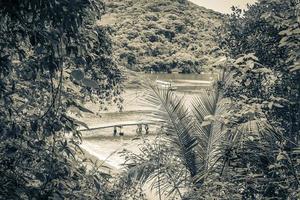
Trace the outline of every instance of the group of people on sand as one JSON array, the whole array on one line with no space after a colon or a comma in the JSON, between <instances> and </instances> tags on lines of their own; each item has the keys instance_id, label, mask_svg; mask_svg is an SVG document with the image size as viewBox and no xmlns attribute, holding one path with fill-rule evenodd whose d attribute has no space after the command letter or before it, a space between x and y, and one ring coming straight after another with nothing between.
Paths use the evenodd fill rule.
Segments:
<instances>
[{"instance_id":1,"label":"group of people on sand","mask_svg":"<svg viewBox=\"0 0 300 200\"><path fill-rule=\"evenodd\" d=\"M119 134L119 136L124 136L124 132L122 130L122 126L119 126L120 130L119 132L118 132L117 128L119 127L115 126L113 132L113 136L117 136ZM143 124L138 124L137 126L139 127L136 129L136 133L139 135L141 135L143 132ZM149 126L148 124L144 124L145 132L145 134L149 134Z\"/></svg>"}]
</instances>

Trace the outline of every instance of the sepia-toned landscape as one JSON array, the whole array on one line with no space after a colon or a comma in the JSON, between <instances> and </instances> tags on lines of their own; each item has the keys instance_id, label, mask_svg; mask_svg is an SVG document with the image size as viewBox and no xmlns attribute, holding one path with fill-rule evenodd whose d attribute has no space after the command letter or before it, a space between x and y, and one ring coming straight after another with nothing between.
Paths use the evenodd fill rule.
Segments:
<instances>
[{"instance_id":1,"label":"sepia-toned landscape","mask_svg":"<svg viewBox=\"0 0 300 200\"><path fill-rule=\"evenodd\" d=\"M300 199L300 12L300 0L258 0L220 1L196 0L0 0L0 200L58 200L62 199L79 200L289 200Z\"/></svg>"}]
</instances>

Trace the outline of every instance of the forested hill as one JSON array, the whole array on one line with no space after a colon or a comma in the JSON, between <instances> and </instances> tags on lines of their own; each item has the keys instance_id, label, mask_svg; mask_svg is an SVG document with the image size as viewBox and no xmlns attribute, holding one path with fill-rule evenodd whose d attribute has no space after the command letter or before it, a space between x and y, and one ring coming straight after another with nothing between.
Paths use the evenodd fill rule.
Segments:
<instances>
[{"instance_id":1,"label":"forested hill","mask_svg":"<svg viewBox=\"0 0 300 200\"><path fill-rule=\"evenodd\" d=\"M222 14L198 6L190 2L183 0L106 0L107 12L100 23L111 26L113 32L114 52L119 65L135 71L169 71L176 68L186 72L199 72L212 55L214 56L212 52L216 47L214 40L216 33L214 29L222 24Z\"/></svg>"}]
</instances>

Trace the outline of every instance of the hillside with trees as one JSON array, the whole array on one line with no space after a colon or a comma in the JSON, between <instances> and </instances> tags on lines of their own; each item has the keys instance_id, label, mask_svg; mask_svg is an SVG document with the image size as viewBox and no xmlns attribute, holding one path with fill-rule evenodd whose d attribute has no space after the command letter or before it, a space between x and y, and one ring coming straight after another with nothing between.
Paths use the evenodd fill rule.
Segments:
<instances>
[{"instance_id":1,"label":"hillside with trees","mask_svg":"<svg viewBox=\"0 0 300 200\"><path fill-rule=\"evenodd\" d=\"M142 0L130 0L126 1L120 0L106 0L107 9L106 14L103 19L103 24L110 24L113 34L113 43L114 55L119 65L135 71L157 71L168 72L172 69L177 68L184 72L200 72L203 66L205 66L210 57L214 57L214 51L217 46L214 39L218 33L214 30L221 25L223 16L219 13L196 5L186 0L177 0L173 1L169 0L156 0L152 1Z\"/></svg>"},{"instance_id":2,"label":"hillside with trees","mask_svg":"<svg viewBox=\"0 0 300 200\"><path fill-rule=\"evenodd\" d=\"M148 0L107 1L107 14L99 27L98 21L105 12L104 3L99 0L13 0L0 2L0 199L24 200L35 199L88 199L111 200L146 199L145 190L154 190L157 195L155 199L206 200L210 199L239 200L249 199L254 200L269 199L296 200L300 198L300 0L259 0L245 11L233 7L233 13L222 22L220 14L196 6L183 0L170 1ZM140 152L120 151L125 160L121 172L109 174L99 168L106 160L100 163L91 162L81 147L82 141L82 132L79 127L89 128L85 122L71 117L70 110L76 110L77 114L95 112L84 107L86 103L113 103L118 106L122 106L121 94L123 90L124 76L118 64L136 71L169 71L177 68L186 72L200 72L207 59L222 56L218 61L209 65L210 70L219 75L208 88L200 88L187 105L185 99L169 87L161 87L157 84L146 82L142 94L144 103L151 108L152 122L158 127L152 132L153 139L149 141L146 135L140 135L143 141L138 148ZM102 27L105 23L114 25L110 27ZM114 33L112 41L109 32Z\"/></svg>"}]
</instances>

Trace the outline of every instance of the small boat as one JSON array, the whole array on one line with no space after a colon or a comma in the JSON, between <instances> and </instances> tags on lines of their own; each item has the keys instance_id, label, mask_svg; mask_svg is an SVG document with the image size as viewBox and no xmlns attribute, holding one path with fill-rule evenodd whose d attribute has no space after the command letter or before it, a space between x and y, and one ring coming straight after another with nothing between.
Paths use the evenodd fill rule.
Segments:
<instances>
[{"instance_id":1,"label":"small boat","mask_svg":"<svg viewBox=\"0 0 300 200\"><path fill-rule=\"evenodd\" d=\"M173 84L170 82L158 80L156 80L156 84L160 87L164 89L175 90L178 88L176 87L171 85Z\"/></svg>"}]
</instances>

